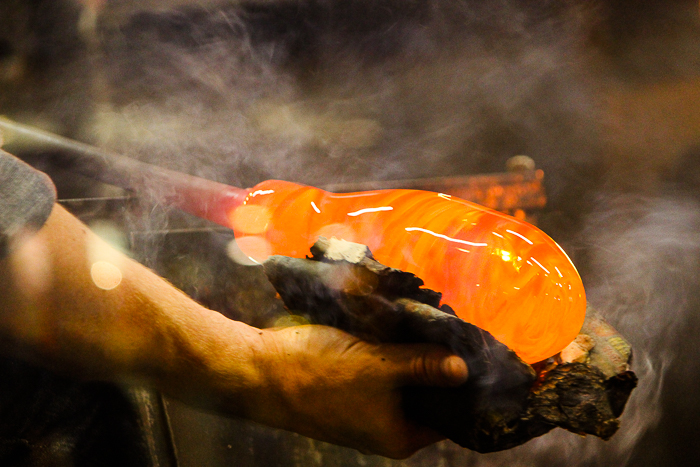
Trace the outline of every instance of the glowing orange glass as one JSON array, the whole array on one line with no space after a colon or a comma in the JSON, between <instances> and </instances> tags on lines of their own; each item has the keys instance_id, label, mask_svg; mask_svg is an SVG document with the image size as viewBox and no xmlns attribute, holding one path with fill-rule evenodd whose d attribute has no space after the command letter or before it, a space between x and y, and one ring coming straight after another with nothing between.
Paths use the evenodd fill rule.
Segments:
<instances>
[{"instance_id":1,"label":"glowing orange glass","mask_svg":"<svg viewBox=\"0 0 700 467\"><path fill-rule=\"evenodd\" d=\"M530 363L540 361L557 353L572 341L580 330L585 314L585 294L579 275L562 249L545 234L531 225L471 203L442 194L407 190L391 190L344 194L333 194L314 188L278 181L267 181L247 190L138 162L0 118L0 125L5 131L44 145L61 148L91 163L82 165L83 173L119 185L158 193L159 201L234 229L239 247L252 258L261 261L271 254L304 257L318 236L334 236L368 245L378 260L388 266L411 272L424 279L427 287L443 293L443 299L462 318L488 331ZM168 187L164 190L152 190L152 187Z\"/></svg>"},{"instance_id":2,"label":"glowing orange glass","mask_svg":"<svg viewBox=\"0 0 700 467\"><path fill-rule=\"evenodd\" d=\"M368 245L378 262L415 274L424 280L427 287L443 293L443 302L451 306L461 318L487 331L512 349L526 362L533 363L548 358L561 350L575 338L581 328L585 314L585 294L580 277L567 255L554 241L536 227L511 217L444 194L411 190L387 190L342 194L329 193L319 189L280 181L266 181L248 190L240 205L229 208L228 217L243 252L258 262L273 254L304 258L318 236L335 237Z\"/></svg>"}]
</instances>

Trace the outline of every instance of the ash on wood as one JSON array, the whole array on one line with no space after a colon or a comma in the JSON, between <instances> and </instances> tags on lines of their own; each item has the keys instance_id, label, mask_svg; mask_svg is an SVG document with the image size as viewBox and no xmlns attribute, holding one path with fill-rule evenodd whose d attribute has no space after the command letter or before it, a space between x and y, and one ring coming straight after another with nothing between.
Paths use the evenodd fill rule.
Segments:
<instances>
[{"instance_id":1,"label":"ash on wood","mask_svg":"<svg viewBox=\"0 0 700 467\"><path fill-rule=\"evenodd\" d=\"M311 249L312 256L306 260L274 255L263 264L265 273L290 311L303 316L312 323L334 326L369 341L403 343L435 343L444 345L467 362L470 374L468 382L457 388L408 387L404 389L404 408L408 416L436 430L462 446L483 453L512 448L559 426L579 434L592 434L607 440L618 429L618 418L637 380L628 367L631 352L629 344L590 309L582 333L563 353L532 367L518 358L516 354L485 331L458 318L447 305L440 305L441 293L422 288L423 281L415 275L384 266L375 260L366 246L338 240L321 238Z\"/></svg>"}]
</instances>

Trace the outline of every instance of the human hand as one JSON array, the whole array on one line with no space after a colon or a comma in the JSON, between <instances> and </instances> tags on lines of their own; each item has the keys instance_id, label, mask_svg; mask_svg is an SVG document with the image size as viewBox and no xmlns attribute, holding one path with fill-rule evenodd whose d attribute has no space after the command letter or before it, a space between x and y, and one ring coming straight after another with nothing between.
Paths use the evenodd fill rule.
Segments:
<instances>
[{"instance_id":1,"label":"human hand","mask_svg":"<svg viewBox=\"0 0 700 467\"><path fill-rule=\"evenodd\" d=\"M323 326L299 326L261 331L264 351L257 354L259 368L264 382L256 393L247 416L261 423L293 431L316 439L354 448L366 453L378 454L393 458L406 458L421 448L445 438L433 430L406 419L401 406L401 387L409 385L458 386L466 381L468 372L465 362L441 346L425 344L407 345L368 343L337 329Z\"/></svg>"},{"instance_id":2,"label":"human hand","mask_svg":"<svg viewBox=\"0 0 700 467\"><path fill-rule=\"evenodd\" d=\"M0 353L16 356L82 379L144 384L197 407L232 416L240 416L322 440L389 457L404 458L442 436L405 418L401 406L401 387L409 385L459 386L468 378L465 363L438 345L370 344L329 326L302 326L262 331L203 307L146 268L107 246L60 206L56 205L48 221L36 235L0 263ZM109 291L96 286L91 268L95 246L103 248L120 268L122 281ZM21 281L14 264L46 266L39 277L51 278L40 287L28 288L32 283Z\"/></svg>"}]
</instances>

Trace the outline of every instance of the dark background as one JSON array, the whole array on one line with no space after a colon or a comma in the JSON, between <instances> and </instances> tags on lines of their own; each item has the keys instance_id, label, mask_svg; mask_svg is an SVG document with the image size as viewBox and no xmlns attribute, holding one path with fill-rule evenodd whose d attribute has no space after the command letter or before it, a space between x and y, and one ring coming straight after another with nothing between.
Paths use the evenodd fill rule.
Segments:
<instances>
[{"instance_id":1,"label":"dark background","mask_svg":"<svg viewBox=\"0 0 700 467\"><path fill-rule=\"evenodd\" d=\"M589 298L633 344L640 388L634 393L618 435L607 443L557 433L500 456L475 456L447 444L429 449L404 463L395 463L214 417L190 415L187 408L174 409L188 435L178 439L183 465L215 465L228 449L250 452L249 465L566 465L696 465L698 429L698 352L700 249L700 22L697 2L674 0L510 0L441 2L436 0L198 1L1 0L0 5L0 114L134 157L239 186L250 186L264 179L281 178L309 184L500 172L509 156L527 153L545 172L549 202L538 224L565 247L583 276ZM28 155L43 169L55 172L60 197L104 195L105 188L52 168L50 159ZM249 320L258 302L243 292L225 306ZM142 251L142 260L157 265L162 240ZM167 215L146 220L156 230ZM271 444L281 451L277 458L266 450ZM169 270L177 283L176 265ZM113 442L128 443L125 435Z\"/></svg>"}]
</instances>

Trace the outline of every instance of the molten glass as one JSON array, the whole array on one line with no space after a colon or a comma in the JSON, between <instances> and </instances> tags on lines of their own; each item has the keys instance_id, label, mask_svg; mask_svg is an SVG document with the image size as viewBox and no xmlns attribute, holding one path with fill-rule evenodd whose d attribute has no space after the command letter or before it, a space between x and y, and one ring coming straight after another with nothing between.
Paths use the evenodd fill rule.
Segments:
<instances>
[{"instance_id":1,"label":"molten glass","mask_svg":"<svg viewBox=\"0 0 700 467\"><path fill-rule=\"evenodd\" d=\"M317 189L279 181L268 181L246 190L139 162L21 124L0 117L0 129L17 141L43 148L55 148L80 160L72 169L106 182L148 193L154 201L165 203L234 229L238 246L252 259L262 261L272 254L304 257L319 236L336 237L368 245L379 262L395 268L411 272L424 279L426 286L443 293L443 299L462 318L486 330L517 353L525 361L533 363L555 355L575 338L582 325L585 313L585 296L580 277L564 251L545 234L532 226L486 208L442 194L409 190L391 190L344 194L333 194Z\"/></svg>"},{"instance_id":2,"label":"molten glass","mask_svg":"<svg viewBox=\"0 0 700 467\"><path fill-rule=\"evenodd\" d=\"M335 237L369 246L376 259L385 265L413 273L422 278L427 287L443 293L443 301L453 308L459 317L485 330L512 349L525 361L531 363L543 360L559 352L577 336L585 316L585 295L581 279L567 255L552 239L535 227L508 216L445 194L411 190L387 190L340 194L329 193L319 189L280 181L265 181L249 190L241 205L229 209L228 216L239 246L246 255L258 263L275 254L303 258L319 236Z\"/></svg>"}]
</instances>

